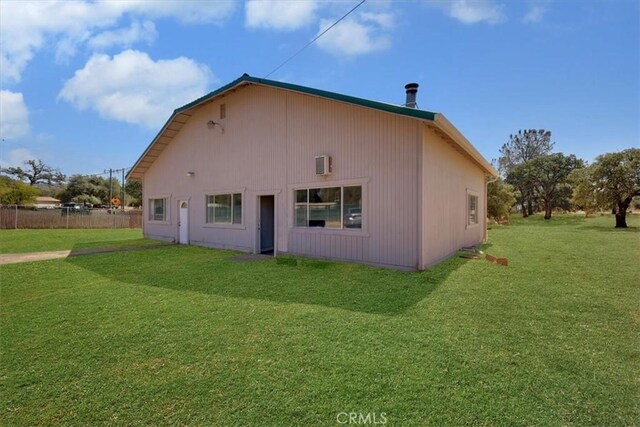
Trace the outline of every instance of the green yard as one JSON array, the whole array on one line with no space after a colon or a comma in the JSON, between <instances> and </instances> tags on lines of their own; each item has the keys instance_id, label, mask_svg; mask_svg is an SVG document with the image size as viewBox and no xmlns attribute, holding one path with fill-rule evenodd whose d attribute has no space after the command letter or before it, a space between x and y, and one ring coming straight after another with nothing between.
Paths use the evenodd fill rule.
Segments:
<instances>
[{"instance_id":1,"label":"green yard","mask_svg":"<svg viewBox=\"0 0 640 427\"><path fill-rule=\"evenodd\" d=\"M510 259L508 268L483 261L455 258L423 273L405 273L346 264L303 260L296 266L274 262L238 263L230 260L234 253L194 247L173 246L146 251L100 254L1 267L0 425L179 425L264 426L337 425L336 416L340 412L385 413L386 426L462 425L511 426L636 426L640 419L640 217L629 218L630 230L614 230L611 216L588 219L566 215L546 222L539 218L519 219L510 227L493 227L487 252ZM36 231L18 249L2 231L1 243L20 251L47 246Z\"/></svg>"},{"instance_id":2,"label":"green yard","mask_svg":"<svg viewBox=\"0 0 640 427\"><path fill-rule=\"evenodd\" d=\"M141 229L20 229L16 230L0 230L0 253L20 253L77 249L101 249L153 245L161 244L160 242L144 239L142 235Z\"/></svg>"}]
</instances>

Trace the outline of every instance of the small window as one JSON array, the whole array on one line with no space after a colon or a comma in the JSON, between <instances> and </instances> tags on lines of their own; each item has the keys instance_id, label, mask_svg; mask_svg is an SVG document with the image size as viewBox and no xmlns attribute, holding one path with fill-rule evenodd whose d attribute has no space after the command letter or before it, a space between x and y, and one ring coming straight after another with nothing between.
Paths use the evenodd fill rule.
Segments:
<instances>
[{"instance_id":1,"label":"small window","mask_svg":"<svg viewBox=\"0 0 640 427\"><path fill-rule=\"evenodd\" d=\"M242 224L242 195L239 193L235 193L231 194L206 195L207 207L206 223L228 224Z\"/></svg>"},{"instance_id":2,"label":"small window","mask_svg":"<svg viewBox=\"0 0 640 427\"><path fill-rule=\"evenodd\" d=\"M468 221L467 225L478 225L478 196L474 194L467 194Z\"/></svg>"},{"instance_id":3,"label":"small window","mask_svg":"<svg viewBox=\"0 0 640 427\"><path fill-rule=\"evenodd\" d=\"M326 228L339 229L362 229L362 186L349 186L347 187L332 187L301 189L295 190L294 221L296 227Z\"/></svg>"},{"instance_id":4,"label":"small window","mask_svg":"<svg viewBox=\"0 0 640 427\"><path fill-rule=\"evenodd\" d=\"M226 104L220 104L220 119L225 119L226 117Z\"/></svg>"},{"instance_id":5,"label":"small window","mask_svg":"<svg viewBox=\"0 0 640 427\"><path fill-rule=\"evenodd\" d=\"M166 198L159 198L157 199L149 199L149 221L166 221L167 214L166 209Z\"/></svg>"}]
</instances>

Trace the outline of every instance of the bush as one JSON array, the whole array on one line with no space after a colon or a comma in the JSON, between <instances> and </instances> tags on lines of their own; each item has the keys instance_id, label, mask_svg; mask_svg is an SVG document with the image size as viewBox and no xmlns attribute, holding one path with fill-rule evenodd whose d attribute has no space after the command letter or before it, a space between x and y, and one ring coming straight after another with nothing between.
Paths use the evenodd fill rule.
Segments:
<instances>
[{"instance_id":1,"label":"bush","mask_svg":"<svg viewBox=\"0 0 640 427\"><path fill-rule=\"evenodd\" d=\"M490 219L499 222L508 222L511 209L516 202L515 192L513 187L505 182L500 178L494 182L489 183L487 187L487 214Z\"/></svg>"}]
</instances>

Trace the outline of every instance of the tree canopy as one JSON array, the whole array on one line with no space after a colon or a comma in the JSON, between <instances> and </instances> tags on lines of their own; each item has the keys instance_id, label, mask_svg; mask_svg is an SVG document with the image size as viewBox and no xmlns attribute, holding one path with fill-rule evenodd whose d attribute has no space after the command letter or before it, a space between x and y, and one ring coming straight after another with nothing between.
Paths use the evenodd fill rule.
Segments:
<instances>
[{"instance_id":1,"label":"tree canopy","mask_svg":"<svg viewBox=\"0 0 640 427\"><path fill-rule=\"evenodd\" d=\"M45 183L49 185L60 183L66 179L65 175L59 170L47 165L41 159L32 159L24 162L25 168L19 167L13 167L3 168L2 171L7 174L13 176L19 180L27 182L31 186L35 186L36 184Z\"/></svg>"},{"instance_id":2,"label":"tree canopy","mask_svg":"<svg viewBox=\"0 0 640 427\"><path fill-rule=\"evenodd\" d=\"M516 196L522 212L525 217L534 213L537 203L536 192L530 177L529 169L525 164L535 158L549 154L553 148L554 144L551 140L551 132L543 129L528 129L526 130L520 130L515 134L510 134L508 142L501 147L498 162L498 169L505 178L507 182L517 190Z\"/></svg>"},{"instance_id":3,"label":"tree canopy","mask_svg":"<svg viewBox=\"0 0 640 427\"><path fill-rule=\"evenodd\" d=\"M6 176L0 176L0 203L7 205L22 205L31 203L39 193L39 190L26 184L21 181L12 179Z\"/></svg>"},{"instance_id":4,"label":"tree canopy","mask_svg":"<svg viewBox=\"0 0 640 427\"><path fill-rule=\"evenodd\" d=\"M69 179L67 186L59 195L60 199L64 202L70 202L76 200L81 200L89 203L89 200L98 200L98 203L109 204L110 186L109 179L97 176L72 175ZM120 185L117 180L113 180L112 185L112 193L114 197L120 194Z\"/></svg>"},{"instance_id":5,"label":"tree canopy","mask_svg":"<svg viewBox=\"0 0 640 427\"><path fill-rule=\"evenodd\" d=\"M586 216L588 216L596 212L600 206L599 205L596 194L596 189L592 179L593 166L587 166L575 170L571 173L568 180L572 187L572 194L571 201L575 207L584 211Z\"/></svg>"},{"instance_id":6,"label":"tree canopy","mask_svg":"<svg viewBox=\"0 0 640 427\"><path fill-rule=\"evenodd\" d=\"M497 180L487 185L487 213L488 217L496 221L508 221L511 208L516 202L515 191L513 187L500 178Z\"/></svg>"},{"instance_id":7,"label":"tree canopy","mask_svg":"<svg viewBox=\"0 0 640 427\"><path fill-rule=\"evenodd\" d=\"M550 219L552 214L553 208L556 207L562 196L570 193L568 185L568 178L572 171L584 166L584 162L573 155L566 156L562 153L556 153L537 157L525 163L526 169L526 173L529 174L529 178L534 187L536 192L543 202L545 210L544 219Z\"/></svg>"},{"instance_id":8,"label":"tree canopy","mask_svg":"<svg viewBox=\"0 0 640 427\"><path fill-rule=\"evenodd\" d=\"M535 158L541 156L549 154L553 148L554 144L551 140L551 132L543 129L529 129L525 130L519 130L517 134L513 134L509 135L509 141L502 146L500 150L500 156L498 160L498 167L501 173L505 175L515 167Z\"/></svg>"},{"instance_id":9,"label":"tree canopy","mask_svg":"<svg viewBox=\"0 0 640 427\"><path fill-rule=\"evenodd\" d=\"M614 207L615 211L617 228L626 228L626 214L634 196L640 196L640 148L631 148L620 152L604 154L597 157L590 171L591 181L595 191L597 205L607 208Z\"/></svg>"},{"instance_id":10,"label":"tree canopy","mask_svg":"<svg viewBox=\"0 0 640 427\"><path fill-rule=\"evenodd\" d=\"M129 196L127 200L128 204L132 206L142 206L142 182L135 180L128 180L125 185L125 193Z\"/></svg>"}]
</instances>

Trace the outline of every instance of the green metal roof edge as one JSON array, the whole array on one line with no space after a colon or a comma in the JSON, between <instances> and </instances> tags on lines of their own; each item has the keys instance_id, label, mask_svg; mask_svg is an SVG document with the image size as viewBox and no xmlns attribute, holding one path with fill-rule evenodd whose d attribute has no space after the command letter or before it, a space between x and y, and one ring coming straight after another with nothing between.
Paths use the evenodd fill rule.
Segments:
<instances>
[{"instance_id":1,"label":"green metal roof edge","mask_svg":"<svg viewBox=\"0 0 640 427\"><path fill-rule=\"evenodd\" d=\"M243 76L222 87L175 110L174 115L183 112L224 92L244 82L257 84L294 91L307 94L375 109L391 113L422 119L431 120L435 119L436 113L428 111L405 107L356 97L328 91L282 82L254 77L244 74Z\"/></svg>"},{"instance_id":2,"label":"green metal roof edge","mask_svg":"<svg viewBox=\"0 0 640 427\"><path fill-rule=\"evenodd\" d=\"M251 77L246 74L231 82L197 99L174 110L174 115L178 114L198 105L201 103L213 98L229 90L240 83L246 80L247 77Z\"/></svg>"}]
</instances>

